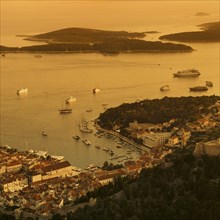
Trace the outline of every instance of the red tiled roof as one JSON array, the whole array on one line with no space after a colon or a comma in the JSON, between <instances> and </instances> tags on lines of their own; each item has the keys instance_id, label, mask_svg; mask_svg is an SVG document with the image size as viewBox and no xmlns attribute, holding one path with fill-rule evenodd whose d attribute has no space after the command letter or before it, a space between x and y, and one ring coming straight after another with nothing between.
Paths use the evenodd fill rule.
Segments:
<instances>
[{"instance_id":1,"label":"red tiled roof","mask_svg":"<svg viewBox=\"0 0 220 220\"><path fill-rule=\"evenodd\" d=\"M61 162L54 164L41 168L41 170L45 173L55 170L57 170L71 166L71 165L68 161L64 161L62 162Z\"/></svg>"}]
</instances>

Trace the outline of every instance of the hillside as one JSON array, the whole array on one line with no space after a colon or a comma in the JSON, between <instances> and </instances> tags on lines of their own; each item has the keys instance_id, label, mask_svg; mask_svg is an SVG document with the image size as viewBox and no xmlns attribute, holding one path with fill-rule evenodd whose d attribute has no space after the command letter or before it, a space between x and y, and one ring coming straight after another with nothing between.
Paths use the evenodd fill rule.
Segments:
<instances>
[{"instance_id":1,"label":"hillside","mask_svg":"<svg viewBox=\"0 0 220 220\"><path fill-rule=\"evenodd\" d=\"M159 38L161 40L166 40L184 42L219 42L220 40L220 22L211 22L213 23L209 23L198 25L201 29L201 31L187 32L176 33L172 34L164 35Z\"/></svg>"},{"instance_id":2,"label":"hillside","mask_svg":"<svg viewBox=\"0 0 220 220\"><path fill-rule=\"evenodd\" d=\"M112 39L141 38L145 37L145 33L132 32L130 33L126 31L110 31L93 29L79 28L65 28L67 29L63 29L50 32L36 35L27 38L24 40L37 41L42 41L48 43L87 43L85 44L94 43L105 42L112 41Z\"/></svg>"}]
</instances>

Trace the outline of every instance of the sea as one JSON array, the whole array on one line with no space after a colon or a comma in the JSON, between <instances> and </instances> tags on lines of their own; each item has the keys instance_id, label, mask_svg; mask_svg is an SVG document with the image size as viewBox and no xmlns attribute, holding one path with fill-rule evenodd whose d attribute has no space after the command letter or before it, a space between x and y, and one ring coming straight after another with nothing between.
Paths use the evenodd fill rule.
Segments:
<instances>
[{"instance_id":1,"label":"sea","mask_svg":"<svg viewBox=\"0 0 220 220\"><path fill-rule=\"evenodd\" d=\"M131 103L146 99L162 98L166 96L171 97L211 95L220 95L219 52L220 47L219 43L184 43L193 47L194 51L185 53L123 53L118 55L110 56L94 53L58 53L42 54L41 58L37 57L32 53L8 53L0 58L1 84L0 105L0 144L10 146L22 151L27 150L46 151L51 155L57 155L62 156L74 166L84 168L91 164L102 165L104 161L114 162L108 153L102 150L102 146L113 149L117 155L125 155L132 147L126 144L120 150L116 146L118 141L108 136L99 137L95 134L94 121L108 108L115 107L124 103ZM157 41L159 36L170 33L185 31L199 30L198 24L219 21L219 1L139 1L135 2L129 1L44 1L1 1L1 45L18 47L37 44L37 42L26 41L16 35L24 34L28 35L56 30L68 27L74 27L93 28L106 30L147 31L156 31L161 32L156 34L147 34L146 40ZM198 78L174 78L172 73L189 68L196 68L202 73ZM77 99L72 105L73 110L71 114L61 115L58 110L62 107L69 96L73 96ZM204 85L207 80L212 81L214 86L205 92L190 92L189 87ZM88 121L89 127L94 130L94 133L83 133L78 129L81 121ZM16 91L23 87L28 88L28 93L17 96ZM131 155L135 160L139 157L140 153L134 149ZM169 85L171 90L162 92L159 88L165 85ZM92 143L87 147L81 140L86 137ZM207 16L194 16L198 12L207 12ZM100 92L96 94L92 93L93 88L101 88ZM79 135L81 139L77 141L73 139L73 135ZM47 132L47 137L41 135L42 131ZM101 145L101 149L96 149L95 144ZM86 109L92 109L89 113Z\"/></svg>"}]
</instances>

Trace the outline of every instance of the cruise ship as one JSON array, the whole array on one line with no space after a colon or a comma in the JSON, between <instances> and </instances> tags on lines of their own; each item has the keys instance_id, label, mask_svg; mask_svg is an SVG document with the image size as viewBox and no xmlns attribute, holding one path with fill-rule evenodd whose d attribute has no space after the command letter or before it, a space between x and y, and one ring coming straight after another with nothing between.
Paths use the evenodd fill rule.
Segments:
<instances>
[{"instance_id":1,"label":"cruise ship","mask_svg":"<svg viewBox=\"0 0 220 220\"><path fill-rule=\"evenodd\" d=\"M175 78L176 77L197 77L201 74L198 70L194 69L185 69L187 70L178 71L178 72L173 74Z\"/></svg>"},{"instance_id":2,"label":"cruise ship","mask_svg":"<svg viewBox=\"0 0 220 220\"><path fill-rule=\"evenodd\" d=\"M22 88L18 90L17 89L17 93L18 95L23 94L28 92L28 88Z\"/></svg>"}]
</instances>

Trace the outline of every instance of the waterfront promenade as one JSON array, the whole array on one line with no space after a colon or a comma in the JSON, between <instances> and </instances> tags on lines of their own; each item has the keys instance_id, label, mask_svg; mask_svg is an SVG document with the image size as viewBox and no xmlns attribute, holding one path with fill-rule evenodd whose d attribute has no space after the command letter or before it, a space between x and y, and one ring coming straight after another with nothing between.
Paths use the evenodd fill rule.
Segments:
<instances>
[{"instance_id":1,"label":"waterfront promenade","mask_svg":"<svg viewBox=\"0 0 220 220\"><path fill-rule=\"evenodd\" d=\"M96 120L94 123L95 128L99 131L105 132L107 134L114 136L127 143L133 146L142 152L142 151L145 152L149 152L150 150L150 148L148 148L145 146L138 144L137 144L133 141L129 139L128 138L123 136L116 132L112 131L110 131L101 127L100 124L99 126Z\"/></svg>"}]
</instances>

